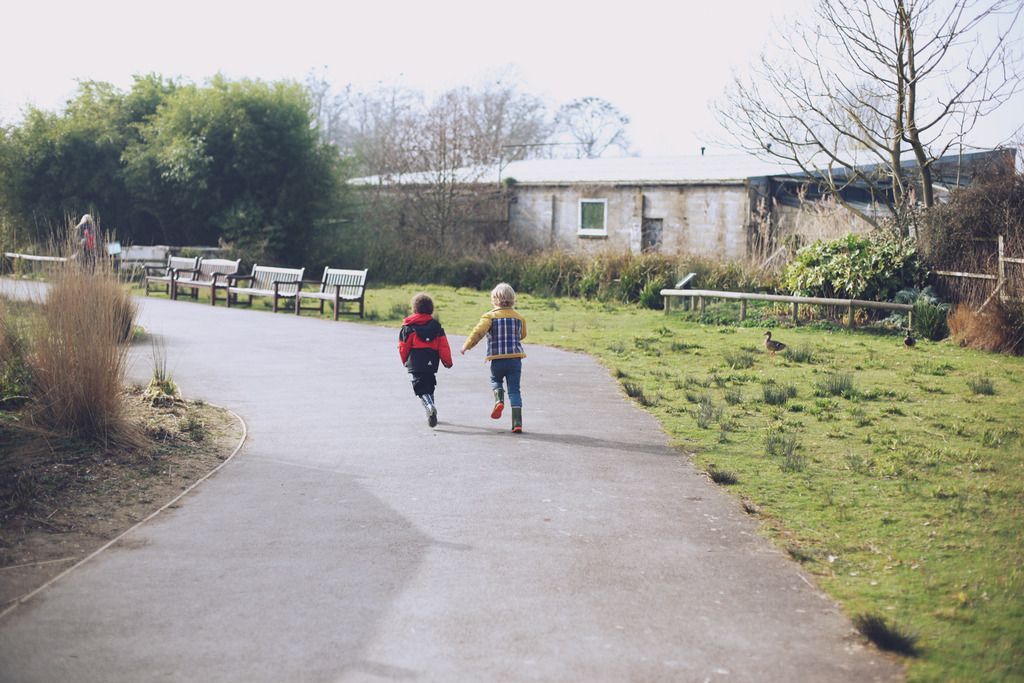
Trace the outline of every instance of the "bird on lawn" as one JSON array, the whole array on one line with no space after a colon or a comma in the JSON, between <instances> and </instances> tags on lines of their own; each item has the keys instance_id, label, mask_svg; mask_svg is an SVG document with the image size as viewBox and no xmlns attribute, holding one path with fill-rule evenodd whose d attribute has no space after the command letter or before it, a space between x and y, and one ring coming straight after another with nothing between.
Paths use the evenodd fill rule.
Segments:
<instances>
[{"instance_id":1,"label":"bird on lawn","mask_svg":"<svg viewBox=\"0 0 1024 683\"><path fill-rule=\"evenodd\" d=\"M786 344L771 339L771 331L766 331L764 345L767 351L772 355L786 348Z\"/></svg>"},{"instance_id":2,"label":"bird on lawn","mask_svg":"<svg viewBox=\"0 0 1024 683\"><path fill-rule=\"evenodd\" d=\"M912 336L910 331L908 331L903 341L904 345L908 348L913 347L916 343L916 339Z\"/></svg>"}]
</instances>

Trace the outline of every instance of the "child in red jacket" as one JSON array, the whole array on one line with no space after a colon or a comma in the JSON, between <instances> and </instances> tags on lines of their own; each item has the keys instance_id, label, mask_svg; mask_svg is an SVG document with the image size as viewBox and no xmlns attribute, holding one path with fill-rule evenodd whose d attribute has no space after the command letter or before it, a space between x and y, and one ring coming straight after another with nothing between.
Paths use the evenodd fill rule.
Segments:
<instances>
[{"instance_id":1,"label":"child in red jacket","mask_svg":"<svg viewBox=\"0 0 1024 683\"><path fill-rule=\"evenodd\" d=\"M413 297L411 305L413 314L404 319L403 326L400 331L398 348L401 359L410 374L412 384L415 395L419 397L425 409L429 426L434 427L437 423L437 412L433 396L436 385L436 374L439 363L450 369L453 365L450 348L443 327L432 317L433 305L431 297L424 293L419 293Z\"/></svg>"}]
</instances>

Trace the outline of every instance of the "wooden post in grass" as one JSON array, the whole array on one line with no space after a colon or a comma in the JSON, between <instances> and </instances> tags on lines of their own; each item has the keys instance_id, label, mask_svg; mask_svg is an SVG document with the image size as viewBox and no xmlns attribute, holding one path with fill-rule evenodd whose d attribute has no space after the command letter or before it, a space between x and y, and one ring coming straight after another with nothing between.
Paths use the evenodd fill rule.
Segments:
<instances>
[{"instance_id":1,"label":"wooden post in grass","mask_svg":"<svg viewBox=\"0 0 1024 683\"><path fill-rule=\"evenodd\" d=\"M698 296L699 305L699 309L702 317L705 311L705 297L701 296L699 298Z\"/></svg>"},{"instance_id":2,"label":"wooden post in grass","mask_svg":"<svg viewBox=\"0 0 1024 683\"><path fill-rule=\"evenodd\" d=\"M848 319L847 324L849 329L853 329L854 325L854 307L852 299L849 304L848 315Z\"/></svg>"},{"instance_id":3,"label":"wooden post in grass","mask_svg":"<svg viewBox=\"0 0 1024 683\"><path fill-rule=\"evenodd\" d=\"M799 305L795 300L792 304L792 311L794 326L799 325Z\"/></svg>"},{"instance_id":4,"label":"wooden post in grass","mask_svg":"<svg viewBox=\"0 0 1024 683\"><path fill-rule=\"evenodd\" d=\"M998 265L996 290L998 291L1002 289L1005 281L1005 263L1004 240L1003 235L998 235ZM1003 300L1006 296L1000 292L1000 299Z\"/></svg>"},{"instance_id":5,"label":"wooden post in grass","mask_svg":"<svg viewBox=\"0 0 1024 683\"><path fill-rule=\"evenodd\" d=\"M740 309L739 320L744 321L746 317L747 301L746 299L740 299Z\"/></svg>"}]
</instances>

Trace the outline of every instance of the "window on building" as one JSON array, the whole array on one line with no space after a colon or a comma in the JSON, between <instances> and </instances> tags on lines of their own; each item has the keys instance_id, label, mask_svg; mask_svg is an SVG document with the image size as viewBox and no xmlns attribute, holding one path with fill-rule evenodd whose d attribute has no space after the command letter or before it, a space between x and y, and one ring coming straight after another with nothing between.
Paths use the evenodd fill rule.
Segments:
<instances>
[{"instance_id":1,"label":"window on building","mask_svg":"<svg viewBox=\"0 0 1024 683\"><path fill-rule=\"evenodd\" d=\"M578 234L585 236L607 236L607 199L580 199L579 204L579 217Z\"/></svg>"}]
</instances>

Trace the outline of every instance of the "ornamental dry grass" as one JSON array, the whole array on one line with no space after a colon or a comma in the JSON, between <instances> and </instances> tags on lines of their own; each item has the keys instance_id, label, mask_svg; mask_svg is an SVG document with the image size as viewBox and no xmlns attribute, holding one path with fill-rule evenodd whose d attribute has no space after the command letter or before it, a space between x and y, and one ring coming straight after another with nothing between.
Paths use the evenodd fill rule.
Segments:
<instances>
[{"instance_id":1,"label":"ornamental dry grass","mask_svg":"<svg viewBox=\"0 0 1024 683\"><path fill-rule=\"evenodd\" d=\"M968 304L961 304L955 307L947 320L951 335L960 345L973 349L1018 355L1024 354L1024 305L1013 302L994 302L984 312L975 312Z\"/></svg>"},{"instance_id":2,"label":"ornamental dry grass","mask_svg":"<svg viewBox=\"0 0 1024 683\"><path fill-rule=\"evenodd\" d=\"M30 418L34 427L100 444L105 447L138 445L138 432L126 418L123 394L130 339L136 310L131 298L120 284L109 262L101 258L95 265L72 261L55 273L48 292L34 321L28 364L31 376Z\"/></svg>"}]
</instances>

